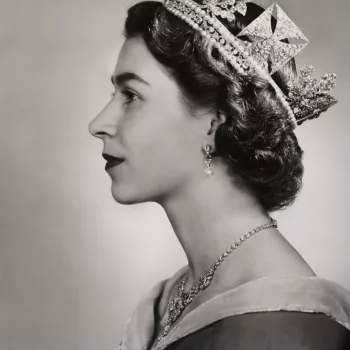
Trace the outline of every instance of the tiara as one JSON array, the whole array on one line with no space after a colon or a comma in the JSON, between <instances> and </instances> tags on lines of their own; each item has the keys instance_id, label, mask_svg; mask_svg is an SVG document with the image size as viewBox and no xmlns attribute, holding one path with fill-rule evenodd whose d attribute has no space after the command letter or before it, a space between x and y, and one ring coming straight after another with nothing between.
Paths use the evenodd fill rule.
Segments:
<instances>
[{"instance_id":1,"label":"tiara","mask_svg":"<svg viewBox=\"0 0 350 350\"><path fill-rule=\"evenodd\" d=\"M281 68L308 45L309 41L301 31L286 14L278 4L273 4L236 36L231 33L219 18L231 22L236 19L236 11L245 17L247 10L247 3L253 0L202 0L201 4L191 0L164 0L164 5L166 9L189 24L194 29L210 41L235 69L241 76L257 75L265 79L274 88L277 97L285 109L294 128L307 120L316 118L330 107L337 103L336 99L331 95L331 91L335 86L336 74L325 74L319 82L311 77L315 69L310 66L305 66L300 69L300 75L296 78L287 81L289 92L287 96L270 76ZM272 18L275 10L277 14L277 22L274 32L272 28ZM283 39L296 40L303 43L290 43ZM244 40L240 37L248 38L249 40Z\"/></svg>"}]
</instances>

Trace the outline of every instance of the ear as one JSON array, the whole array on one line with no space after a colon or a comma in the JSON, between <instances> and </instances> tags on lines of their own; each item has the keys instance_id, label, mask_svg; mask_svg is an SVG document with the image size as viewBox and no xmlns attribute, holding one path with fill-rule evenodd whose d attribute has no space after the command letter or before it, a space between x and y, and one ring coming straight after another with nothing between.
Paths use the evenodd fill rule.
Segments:
<instances>
[{"instance_id":1,"label":"ear","mask_svg":"<svg viewBox=\"0 0 350 350\"><path fill-rule=\"evenodd\" d=\"M207 134L207 135L211 135L212 134L216 131L219 126L220 125L226 122L227 117L226 116L223 112L219 111L217 111L215 116L211 119L211 127Z\"/></svg>"}]
</instances>

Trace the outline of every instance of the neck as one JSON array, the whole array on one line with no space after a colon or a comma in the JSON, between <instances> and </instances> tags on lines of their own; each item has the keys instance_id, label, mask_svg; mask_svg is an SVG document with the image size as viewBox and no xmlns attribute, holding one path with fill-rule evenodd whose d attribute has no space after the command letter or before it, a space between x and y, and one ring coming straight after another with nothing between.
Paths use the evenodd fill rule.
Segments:
<instances>
[{"instance_id":1,"label":"neck","mask_svg":"<svg viewBox=\"0 0 350 350\"><path fill-rule=\"evenodd\" d=\"M193 179L181 188L177 188L175 193L170 194L159 203L164 209L179 241L188 259L189 273L188 279L189 283L196 281L232 244L244 234L260 225L271 222L269 216L259 203L243 184L238 184L239 179L233 180L226 175L226 169L222 166L215 166L215 175L207 179L204 174L200 178Z\"/></svg>"}]
</instances>

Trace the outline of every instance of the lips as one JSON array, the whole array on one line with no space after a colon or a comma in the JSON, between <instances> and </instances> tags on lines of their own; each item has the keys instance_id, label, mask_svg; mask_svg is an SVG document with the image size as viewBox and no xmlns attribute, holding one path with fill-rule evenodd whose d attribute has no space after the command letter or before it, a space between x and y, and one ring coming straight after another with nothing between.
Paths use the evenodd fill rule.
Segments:
<instances>
[{"instance_id":1,"label":"lips","mask_svg":"<svg viewBox=\"0 0 350 350\"><path fill-rule=\"evenodd\" d=\"M119 161L123 160L124 160L124 159L109 155L110 154L104 153L102 155L105 160L108 161L121 160Z\"/></svg>"},{"instance_id":2,"label":"lips","mask_svg":"<svg viewBox=\"0 0 350 350\"><path fill-rule=\"evenodd\" d=\"M124 160L124 159L112 156L108 154L104 153L102 155L105 160L107 160L107 162L105 168L106 170L113 167L118 165L122 163Z\"/></svg>"},{"instance_id":3,"label":"lips","mask_svg":"<svg viewBox=\"0 0 350 350\"><path fill-rule=\"evenodd\" d=\"M105 170L109 169L110 168L114 167L122 163L125 160L115 160L113 161L109 161L106 163Z\"/></svg>"}]
</instances>

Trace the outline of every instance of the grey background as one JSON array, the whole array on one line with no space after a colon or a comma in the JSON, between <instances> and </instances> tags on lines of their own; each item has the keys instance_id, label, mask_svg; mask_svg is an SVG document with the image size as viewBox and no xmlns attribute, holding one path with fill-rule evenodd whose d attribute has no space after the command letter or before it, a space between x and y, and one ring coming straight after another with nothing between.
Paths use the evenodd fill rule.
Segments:
<instances>
[{"instance_id":1,"label":"grey background","mask_svg":"<svg viewBox=\"0 0 350 350\"><path fill-rule=\"evenodd\" d=\"M162 209L153 204L124 207L114 202L110 192L110 179L104 168L105 161L101 158L102 142L88 135L88 124L107 102L112 89L110 78L122 41L121 33L126 8L133 2L125 0L65 0L55 1L1 0L0 5L0 108L1 123L0 154L1 159L0 204L0 350L116 350L125 323L140 297L159 280L167 277L186 262ZM337 282L350 289L349 186L349 109L350 105L349 88L350 77L349 62L350 0L281 0L279 3L312 42L297 58L299 65L311 62L317 69L317 77L326 72L336 72L338 76L337 96L341 102L318 120L305 123L296 133L305 152L305 187L295 205L286 211L275 214L286 237L302 254L319 275ZM272 1L259 1L266 6Z\"/></svg>"}]
</instances>

